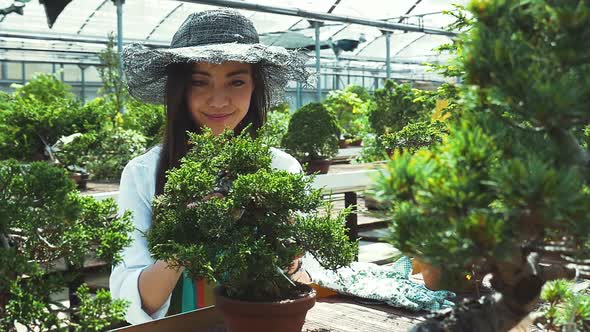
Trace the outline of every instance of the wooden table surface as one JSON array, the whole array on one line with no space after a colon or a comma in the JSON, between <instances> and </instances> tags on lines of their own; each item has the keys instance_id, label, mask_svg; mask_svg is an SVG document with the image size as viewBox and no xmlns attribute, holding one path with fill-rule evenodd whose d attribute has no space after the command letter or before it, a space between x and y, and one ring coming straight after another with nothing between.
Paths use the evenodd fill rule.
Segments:
<instances>
[{"instance_id":1,"label":"wooden table surface","mask_svg":"<svg viewBox=\"0 0 590 332\"><path fill-rule=\"evenodd\" d=\"M417 313L391 307L386 305L362 303L353 298L341 296L334 296L318 299L315 305L307 314L303 332L386 332L407 331L410 327L423 320L427 313L423 312ZM222 319L214 307L211 307L191 312L173 316L147 323L121 328L111 332L141 332L164 331L187 332L225 332L222 323Z\"/></svg>"}]
</instances>

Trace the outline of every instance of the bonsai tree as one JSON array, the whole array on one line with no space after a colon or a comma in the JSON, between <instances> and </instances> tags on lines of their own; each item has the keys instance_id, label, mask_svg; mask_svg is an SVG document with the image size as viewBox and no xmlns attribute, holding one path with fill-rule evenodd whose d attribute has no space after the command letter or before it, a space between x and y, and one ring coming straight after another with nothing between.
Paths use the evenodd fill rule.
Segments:
<instances>
[{"instance_id":1,"label":"bonsai tree","mask_svg":"<svg viewBox=\"0 0 590 332\"><path fill-rule=\"evenodd\" d=\"M415 331L507 331L517 324L536 306L543 284L555 278L574 278L574 271L566 265L543 266L539 261L548 241L559 240L574 264L587 255L590 214L588 182L589 154L576 140L573 132L590 122L587 103L590 98L590 63L584 52L590 45L590 30L586 24L590 7L586 2L496 0L492 1L473 1L469 7L475 19L474 26L464 38L462 61L465 74L461 114L440 146L411 155L407 153L395 156L378 182L377 190L382 198L393 202L391 242L399 249L441 269L443 279L454 272L472 271L478 277L490 274L495 294L457 306L453 311L418 324Z\"/></svg>"},{"instance_id":2,"label":"bonsai tree","mask_svg":"<svg viewBox=\"0 0 590 332\"><path fill-rule=\"evenodd\" d=\"M201 135L190 134L192 147L178 168L169 172L163 195L155 198L153 206L154 216L153 226L147 235L148 243L153 257L168 261L174 267L184 266L191 278L203 278L218 284L228 297L247 301L276 301L295 297L302 292L301 288L292 284L284 273L296 258L307 252L317 259L324 267L332 269L348 265L354 258L358 248L357 244L349 240L344 227L347 210L335 215L327 208L327 213L320 213L320 208L325 207L320 191L311 188L312 179L302 175L271 169L271 157L269 147L245 134L235 137L228 131L218 137L207 131Z\"/></svg>"},{"instance_id":3,"label":"bonsai tree","mask_svg":"<svg viewBox=\"0 0 590 332\"><path fill-rule=\"evenodd\" d=\"M130 243L129 233L132 229L129 213L116 218L116 204L113 200L97 201L90 197L80 195L74 188L74 184L67 176L64 169L42 162L22 164L14 160L0 161L0 331L16 331L15 322L24 325L28 331L46 330L102 331L113 323L123 320L126 304L121 301L112 301L109 292L101 289L91 298L88 287L83 283L82 268L87 257L96 256L109 266L120 259L118 252ZM65 287L70 289L70 306L65 306L51 299L51 294ZM56 264L60 261L66 262L67 271L56 270Z\"/></svg>"},{"instance_id":4,"label":"bonsai tree","mask_svg":"<svg viewBox=\"0 0 590 332\"><path fill-rule=\"evenodd\" d=\"M365 116L368 103L363 100L355 93L346 89L344 90L339 90L331 91L328 96L323 102L324 106L330 111L336 115L341 131L341 135L347 140L351 141L360 139L364 129L363 127L364 123L361 118Z\"/></svg>"},{"instance_id":5,"label":"bonsai tree","mask_svg":"<svg viewBox=\"0 0 590 332\"><path fill-rule=\"evenodd\" d=\"M338 151L338 143L340 132L337 120L334 114L326 109L321 103L310 103L295 111L292 117L286 134L283 139L282 144L285 149L301 162L305 163L316 160L326 160L335 156Z\"/></svg>"},{"instance_id":6,"label":"bonsai tree","mask_svg":"<svg viewBox=\"0 0 590 332\"><path fill-rule=\"evenodd\" d=\"M379 137L386 133L396 132L400 130L409 123L417 120L424 115L424 108L422 104L414 101L418 96L417 90L412 88L409 84L398 84L391 80L387 80L383 88L379 89L374 92L375 103L370 108L368 112L368 117L369 123L374 133Z\"/></svg>"}]
</instances>

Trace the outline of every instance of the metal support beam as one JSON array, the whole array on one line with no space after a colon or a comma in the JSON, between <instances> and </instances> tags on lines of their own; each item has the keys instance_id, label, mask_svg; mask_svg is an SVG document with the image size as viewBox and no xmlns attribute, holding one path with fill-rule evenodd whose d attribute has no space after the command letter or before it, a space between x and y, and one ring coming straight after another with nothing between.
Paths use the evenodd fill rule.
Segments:
<instances>
[{"instance_id":1,"label":"metal support beam","mask_svg":"<svg viewBox=\"0 0 590 332\"><path fill-rule=\"evenodd\" d=\"M21 63L21 75L22 75L21 79L23 86L26 82L26 72L25 63L23 60Z\"/></svg>"},{"instance_id":2,"label":"metal support beam","mask_svg":"<svg viewBox=\"0 0 590 332\"><path fill-rule=\"evenodd\" d=\"M2 61L1 64L1 68L0 79L5 80L6 80L8 75L7 74L7 63L4 61Z\"/></svg>"},{"instance_id":3,"label":"metal support beam","mask_svg":"<svg viewBox=\"0 0 590 332\"><path fill-rule=\"evenodd\" d=\"M83 65L79 65L79 67L81 71L81 100L83 104L85 103L86 91L85 92L86 88L85 69L89 66Z\"/></svg>"},{"instance_id":4,"label":"metal support beam","mask_svg":"<svg viewBox=\"0 0 590 332\"><path fill-rule=\"evenodd\" d=\"M317 21L313 21L313 25L315 30L315 46L316 62L317 96L317 102L321 102L322 98L321 87L321 71L320 64L321 66L320 57L320 27L321 23Z\"/></svg>"},{"instance_id":5,"label":"metal support beam","mask_svg":"<svg viewBox=\"0 0 590 332\"><path fill-rule=\"evenodd\" d=\"M117 12L117 27L118 31L117 36L117 42L119 59L118 64L119 62L119 78L122 79L123 77L123 71L121 57L122 57L123 39L123 11L122 7L124 2L124 0L116 0Z\"/></svg>"},{"instance_id":6,"label":"metal support beam","mask_svg":"<svg viewBox=\"0 0 590 332\"><path fill-rule=\"evenodd\" d=\"M391 78L391 32L387 31L385 31L386 47L386 76L388 80Z\"/></svg>"},{"instance_id":7,"label":"metal support beam","mask_svg":"<svg viewBox=\"0 0 590 332\"><path fill-rule=\"evenodd\" d=\"M417 25L394 23L385 21L368 19L360 17L347 16L308 11L297 8L270 6L234 0L180 0L186 2L204 4L216 6L227 7L284 15L301 17L309 20L330 21L363 25L366 26L372 26L384 30L394 31L398 30L450 36L452 37L457 35L456 33L447 31L442 29L432 28L428 28Z\"/></svg>"},{"instance_id":8,"label":"metal support beam","mask_svg":"<svg viewBox=\"0 0 590 332\"><path fill-rule=\"evenodd\" d=\"M296 87L296 109L298 109L302 107L302 86L300 82L297 82Z\"/></svg>"}]
</instances>

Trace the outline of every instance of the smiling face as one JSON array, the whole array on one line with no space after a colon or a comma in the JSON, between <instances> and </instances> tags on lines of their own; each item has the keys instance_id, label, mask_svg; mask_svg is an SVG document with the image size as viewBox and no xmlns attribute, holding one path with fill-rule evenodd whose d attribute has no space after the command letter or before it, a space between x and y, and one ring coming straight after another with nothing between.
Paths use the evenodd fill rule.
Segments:
<instances>
[{"instance_id":1,"label":"smiling face","mask_svg":"<svg viewBox=\"0 0 590 332\"><path fill-rule=\"evenodd\" d=\"M249 109L254 85L251 65L247 63L233 62L225 62L220 64L198 63L193 64L192 71L191 84L187 98L191 115L198 125L209 127L215 135L222 133L224 129L234 129L246 115Z\"/></svg>"}]
</instances>

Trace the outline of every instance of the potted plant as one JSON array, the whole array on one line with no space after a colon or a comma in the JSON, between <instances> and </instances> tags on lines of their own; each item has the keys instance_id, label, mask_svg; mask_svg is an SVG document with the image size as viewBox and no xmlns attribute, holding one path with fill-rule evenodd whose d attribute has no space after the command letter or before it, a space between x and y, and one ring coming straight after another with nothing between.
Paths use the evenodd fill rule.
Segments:
<instances>
[{"instance_id":1,"label":"potted plant","mask_svg":"<svg viewBox=\"0 0 590 332\"><path fill-rule=\"evenodd\" d=\"M355 86L351 86L343 90L339 90L331 91L328 96L323 102L324 105L327 109L335 114L341 130L340 148L344 148L350 145L360 146L361 140L361 134L364 130L363 126L366 121L361 121L361 118L366 116L365 114L369 102L362 99L354 92L354 89L348 89Z\"/></svg>"},{"instance_id":2,"label":"potted plant","mask_svg":"<svg viewBox=\"0 0 590 332\"><path fill-rule=\"evenodd\" d=\"M576 277L575 266L587 278L582 266L587 264L590 228L589 181L590 153L578 143L575 134L590 122L587 102L590 98L589 60L585 53L590 45L590 38L579 38L590 34L587 23L590 4L584 2L496 0L492 1L473 1L469 7L474 19L472 29L456 42L462 46L459 69L465 72L457 120L451 121L450 132L441 145L412 154L400 154L391 161L379 182L382 198L393 202L391 242L395 247L432 265L459 272L473 269L479 276L490 275L494 294L466 302L450 311L419 324L413 331L509 331L536 308L544 284L554 279ZM551 249L566 252L568 263L540 264L543 252ZM587 307L587 303L572 303L572 320ZM550 248L548 240L562 242L561 248Z\"/></svg>"},{"instance_id":3,"label":"potted plant","mask_svg":"<svg viewBox=\"0 0 590 332\"><path fill-rule=\"evenodd\" d=\"M315 293L308 286L294 283L287 272L294 260L306 252L312 255L326 268L333 269L347 265L353 260L358 249L357 243L349 241L344 225L348 209L334 216L327 207L327 213L320 213L319 209L327 206L322 199L321 192L310 187L312 179L302 174L295 174L271 168L270 148L258 139L254 140L244 133L236 137L229 131L217 136L206 130L202 135L190 134L192 147L178 168L169 172L163 195L155 198L153 207L154 215L153 227L147 234L148 244L154 258L168 261L174 267L184 267L192 279L205 279L216 284L216 306L223 313L226 326L230 332L247 331L300 331L308 309L313 306Z\"/></svg>"},{"instance_id":4,"label":"potted plant","mask_svg":"<svg viewBox=\"0 0 590 332\"><path fill-rule=\"evenodd\" d=\"M116 217L117 205L113 199L98 201L88 196L81 196L63 168L45 162L21 163L15 160L1 160L0 165L0 182L2 186L0 204L0 331L16 331L15 321L24 326L27 331L49 331L69 329L79 331L102 331L117 323L123 322L126 305L125 301L113 300L108 290L98 290L93 297L88 287L83 282L84 263L88 257L96 257L104 261L107 268L120 260L120 251L132 241L129 234L133 229L130 212ZM69 288L69 307L54 299L55 292L59 292L64 288ZM56 264L66 262L67 271L57 271Z\"/></svg>"},{"instance_id":5,"label":"potted plant","mask_svg":"<svg viewBox=\"0 0 590 332\"><path fill-rule=\"evenodd\" d=\"M290 121L287 132L282 142L283 147L303 164L307 164L306 171L310 174L320 171L320 174L326 174L331 163L330 158L334 157L338 151L338 143L340 132L337 120L333 113L329 111L320 103L310 103L295 111Z\"/></svg>"}]
</instances>

